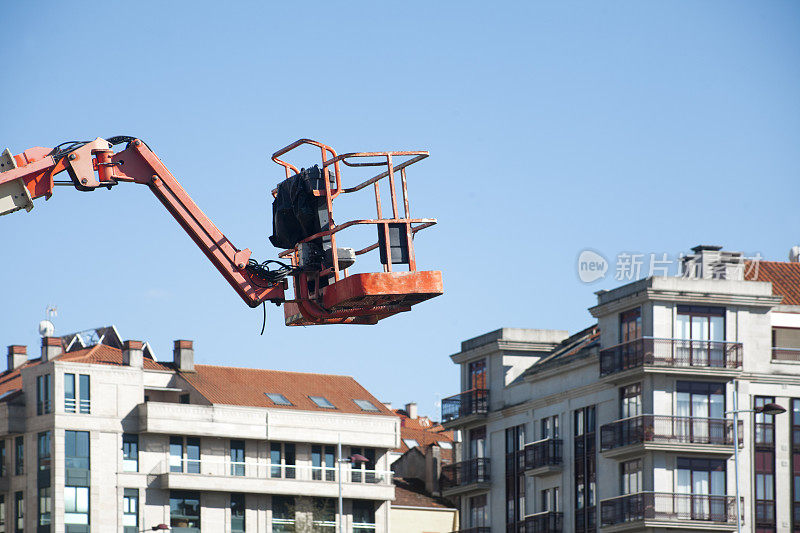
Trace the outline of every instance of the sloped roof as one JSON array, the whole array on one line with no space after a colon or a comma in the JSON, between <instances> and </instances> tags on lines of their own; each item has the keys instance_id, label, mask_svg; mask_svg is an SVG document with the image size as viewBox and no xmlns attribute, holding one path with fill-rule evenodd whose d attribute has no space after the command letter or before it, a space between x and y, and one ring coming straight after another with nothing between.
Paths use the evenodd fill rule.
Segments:
<instances>
[{"instance_id":1,"label":"sloped roof","mask_svg":"<svg viewBox=\"0 0 800 533\"><path fill-rule=\"evenodd\" d=\"M207 365L195 365L195 372L179 372L180 376L203 396L213 404L218 404L302 410L390 416L394 414L350 376L280 371L261 369ZM294 405L288 406L274 404L265 393L278 393L283 395ZM337 409L319 407L308 396L321 396L327 398ZM365 411L355 404L354 399L370 401L378 410L374 411Z\"/></svg>"},{"instance_id":2,"label":"sloped roof","mask_svg":"<svg viewBox=\"0 0 800 533\"><path fill-rule=\"evenodd\" d=\"M773 294L783 296L782 305L796 305L800 306L800 263L771 261L760 261L756 262L748 262L745 274L746 279L754 281L765 281L772 282Z\"/></svg>"},{"instance_id":3,"label":"sloped roof","mask_svg":"<svg viewBox=\"0 0 800 533\"><path fill-rule=\"evenodd\" d=\"M92 364L99 364L124 366L122 354L122 350L103 344L98 344L88 348L84 348L59 355L55 358L60 361ZM173 370L172 365L157 362L150 358L145 356L143 359L143 368L146 370Z\"/></svg>"},{"instance_id":4,"label":"sloped roof","mask_svg":"<svg viewBox=\"0 0 800 533\"><path fill-rule=\"evenodd\" d=\"M413 439L418 443L418 447L424 452L426 448L439 442L453 442L453 431L444 429L440 424L432 422L426 417L418 417L414 419L408 417L405 410L401 409L395 409L394 413L401 418L401 440L400 447L394 450L395 452L406 453L410 448L405 444L404 439ZM442 449L443 457L451 455L452 450Z\"/></svg>"},{"instance_id":5,"label":"sloped roof","mask_svg":"<svg viewBox=\"0 0 800 533\"><path fill-rule=\"evenodd\" d=\"M395 476L393 480L395 487L395 499L391 503L391 507L426 507L438 509L451 509L456 510L456 508L443 499L434 497L424 490L424 484L418 480L409 480Z\"/></svg>"},{"instance_id":6,"label":"sloped roof","mask_svg":"<svg viewBox=\"0 0 800 533\"><path fill-rule=\"evenodd\" d=\"M600 337L600 329L596 323L574 334L560 343L552 352L538 360L527 369L522 375L525 376L536 373L548 368L561 364L565 364L575 358L589 352L592 348L599 347Z\"/></svg>"}]
</instances>

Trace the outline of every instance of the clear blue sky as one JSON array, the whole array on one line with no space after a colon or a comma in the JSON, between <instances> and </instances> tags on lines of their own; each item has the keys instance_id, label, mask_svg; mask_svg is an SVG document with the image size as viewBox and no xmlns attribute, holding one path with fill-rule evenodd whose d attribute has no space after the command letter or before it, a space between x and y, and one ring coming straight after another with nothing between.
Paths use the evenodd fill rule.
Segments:
<instances>
[{"instance_id":1,"label":"clear blue sky","mask_svg":"<svg viewBox=\"0 0 800 533\"><path fill-rule=\"evenodd\" d=\"M268 192L283 175L267 156L300 136L320 139L342 150L429 149L432 155L410 174L414 213L438 217L441 224L419 235L416 249L421 268L442 269L447 294L377 326L285 328L281 310L270 306L266 334L260 337L261 311L247 308L144 187L131 185L85 194L63 187L33 210L0 218L3 284L0 345L23 343L38 352L37 325L48 303L58 304L57 334L115 323L124 337L150 341L160 358L170 358L173 338L195 339L198 362L351 374L378 397L397 405L416 399L422 413L438 416L437 399L458 392L457 369L448 358L463 340L502 326L577 330L589 324L594 291L619 284L611 278L588 286L576 278L576 256L588 247L611 259L621 251L677 254L702 241L783 261L791 245L799 243L800 103L800 2L646 1L609 2L282 2L70 2L69 8L46 2L9 2L4 5L0 49L0 144L16 153L32 146L53 146L65 140L124 134L145 138L210 218L240 247L250 247L257 258L271 258Z\"/></svg>"}]
</instances>

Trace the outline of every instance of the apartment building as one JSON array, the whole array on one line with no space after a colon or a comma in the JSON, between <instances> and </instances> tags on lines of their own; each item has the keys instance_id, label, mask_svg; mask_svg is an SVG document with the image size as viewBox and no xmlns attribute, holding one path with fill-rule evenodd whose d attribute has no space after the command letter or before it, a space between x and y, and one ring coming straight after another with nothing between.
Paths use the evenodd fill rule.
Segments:
<instances>
[{"instance_id":1,"label":"apartment building","mask_svg":"<svg viewBox=\"0 0 800 533\"><path fill-rule=\"evenodd\" d=\"M598 322L571 336L565 331L505 328L462 342L460 351L450 357L461 369L460 393L442 401L442 424L459 432L455 463L442 469L444 496L459 501L462 532L602 532L733 531L737 529L737 463L742 531L800 533L800 262L746 262L740 254L702 245L683 260L683 277L648 277L597 294L597 304L588 310ZM784 414L753 413L772 403L786 408ZM735 427L734 410L742 411Z\"/></svg>"},{"instance_id":2,"label":"apartment building","mask_svg":"<svg viewBox=\"0 0 800 533\"><path fill-rule=\"evenodd\" d=\"M65 336L42 338L41 356L29 359L25 345L8 347L8 369L0 375L0 532L133 532L159 528L184 533L339 531L338 496L342 492L344 532L388 532L389 506L394 494L387 452L400 446L399 418L350 377L194 364L193 342L175 341L172 362L157 362L148 345L136 340L122 341L114 327Z\"/></svg>"}]
</instances>

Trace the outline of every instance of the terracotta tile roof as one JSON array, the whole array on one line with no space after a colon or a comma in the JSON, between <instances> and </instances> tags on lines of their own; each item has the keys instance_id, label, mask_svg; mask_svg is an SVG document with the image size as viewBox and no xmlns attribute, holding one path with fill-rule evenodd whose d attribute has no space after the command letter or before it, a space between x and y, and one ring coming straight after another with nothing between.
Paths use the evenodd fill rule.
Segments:
<instances>
[{"instance_id":1,"label":"terracotta tile roof","mask_svg":"<svg viewBox=\"0 0 800 533\"><path fill-rule=\"evenodd\" d=\"M61 361L79 363L112 365L123 366L122 350L103 344L99 344L88 348L72 351L58 356L57 359ZM164 370L168 371L173 369L171 364L160 363L148 357L143 357L143 366L145 370Z\"/></svg>"},{"instance_id":2,"label":"terracotta tile roof","mask_svg":"<svg viewBox=\"0 0 800 533\"><path fill-rule=\"evenodd\" d=\"M415 440L423 453L427 447L438 442L453 442L453 431L445 430L440 424L432 423L428 417L418 417L414 419L409 418L404 410L395 408L394 413L401 418L401 446L393 451L403 453L407 452L410 449L403 439L411 439ZM447 456L451 455L452 450L442 449L442 455L443 459Z\"/></svg>"},{"instance_id":3,"label":"terracotta tile roof","mask_svg":"<svg viewBox=\"0 0 800 533\"><path fill-rule=\"evenodd\" d=\"M756 281L767 281L772 282L773 294L783 296L782 305L800 305L800 263L771 261L758 261L757 263L753 262L748 262L745 271L745 275L746 279Z\"/></svg>"},{"instance_id":4,"label":"terracotta tile roof","mask_svg":"<svg viewBox=\"0 0 800 533\"><path fill-rule=\"evenodd\" d=\"M395 487L395 499L391 504L392 507L400 507L404 506L411 507L426 507L442 509L452 509L455 511L455 507L445 500L434 497L424 490L424 484L418 480L414 480L395 477L393 480Z\"/></svg>"},{"instance_id":5,"label":"terracotta tile roof","mask_svg":"<svg viewBox=\"0 0 800 533\"><path fill-rule=\"evenodd\" d=\"M212 403L219 404L330 412L384 415L394 414L350 376L319 374L208 365L195 365L196 372L182 372L178 374L202 395ZM274 404L265 393L281 393L294 405L288 406ZM324 396L335 406L337 410L318 407L308 396ZM354 399L370 401L379 411L364 411L354 403Z\"/></svg>"},{"instance_id":6,"label":"terracotta tile roof","mask_svg":"<svg viewBox=\"0 0 800 533\"><path fill-rule=\"evenodd\" d=\"M6 370L0 374L0 396L6 395L6 394L16 390L20 390L22 386L21 369L29 366L33 366L39 363L39 359L30 360L18 368L10 371ZM1 399L4 401L10 398L6 396Z\"/></svg>"}]
</instances>

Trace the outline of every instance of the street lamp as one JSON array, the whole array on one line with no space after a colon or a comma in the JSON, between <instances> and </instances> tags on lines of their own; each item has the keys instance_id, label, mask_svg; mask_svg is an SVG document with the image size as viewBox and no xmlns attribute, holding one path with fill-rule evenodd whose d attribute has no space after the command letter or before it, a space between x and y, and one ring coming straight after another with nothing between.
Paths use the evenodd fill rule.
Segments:
<instances>
[{"instance_id":1,"label":"street lamp","mask_svg":"<svg viewBox=\"0 0 800 533\"><path fill-rule=\"evenodd\" d=\"M364 456L359 454L353 454L348 458L342 458L342 452L341 439L339 435L337 446L338 464L338 502L339 524L339 533L344 533L344 527L343 503L342 488L342 464L345 463L357 464L362 463L366 463L370 460Z\"/></svg>"},{"instance_id":2,"label":"street lamp","mask_svg":"<svg viewBox=\"0 0 800 533\"><path fill-rule=\"evenodd\" d=\"M785 413L786 409L780 405L773 403L769 403L747 410L738 410L738 382L735 382L734 397L734 410L725 412L725 414L733 414L734 442L735 480L736 518L737 526L737 532L741 533L741 509L740 494L738 444L738 415L741 413L759 413L767 415L775 415Z\"/></svg>"}]
</instances>

